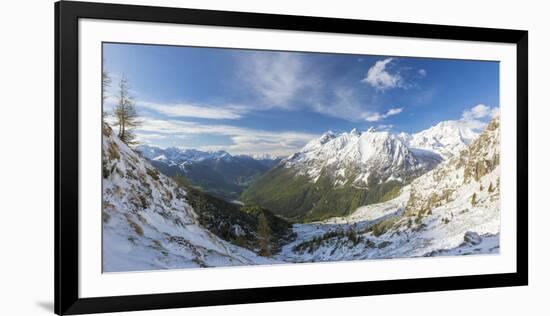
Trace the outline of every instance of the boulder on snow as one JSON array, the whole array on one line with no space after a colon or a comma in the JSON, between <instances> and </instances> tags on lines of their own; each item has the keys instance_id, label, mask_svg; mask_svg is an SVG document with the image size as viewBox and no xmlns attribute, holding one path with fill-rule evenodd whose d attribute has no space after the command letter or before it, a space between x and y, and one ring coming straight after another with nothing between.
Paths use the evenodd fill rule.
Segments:
<instances>
[{"instance_id":1,"label":"boulder on snow","mask_svg":"<svg viewBox=\"0 0 550 316\"><path fill-rule=\"evenodd\" d=\"M469 231L465 233L464 238L464 243L466 244L477 245L481 243L482 242L482 238L480 237L478 233L470 231Z\"/></svg>"}]
</instances>

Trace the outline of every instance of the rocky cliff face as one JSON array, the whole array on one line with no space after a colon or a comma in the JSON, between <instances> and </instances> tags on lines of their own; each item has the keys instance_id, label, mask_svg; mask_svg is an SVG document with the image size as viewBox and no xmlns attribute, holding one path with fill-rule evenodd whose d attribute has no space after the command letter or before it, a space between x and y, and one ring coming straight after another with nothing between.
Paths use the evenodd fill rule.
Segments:
<instances>
[{"instance_id":1,"label":"rocky cliff face","mask_svg":"<svg viewBox=\"0 0 550 316\"><path fill-rule=\"evenodd\" d=\"M442 163L433 170L421 177L413 181L411 185L411 197L407 205L407 213L412 214L423 214L434 208L450 202L456 198L456 194L460 187L467 185L475 185L483 187L484 183L479 183L483 177L491 173L499 166L500 158L500 121L498 117L492 120L478 138L456 156ZM484 185L491 188L492 193L497 193L500 180L498 178Z\"/></svg>"}]
</instances>

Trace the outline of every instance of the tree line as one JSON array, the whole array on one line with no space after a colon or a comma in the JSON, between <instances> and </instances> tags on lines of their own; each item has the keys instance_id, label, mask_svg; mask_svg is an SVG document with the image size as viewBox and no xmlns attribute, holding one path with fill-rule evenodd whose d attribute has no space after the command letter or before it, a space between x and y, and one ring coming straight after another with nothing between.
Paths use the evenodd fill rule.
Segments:
<instances>
[{"instance_id":1,"label":"tree line","mask_svg":"<svg viewBox=\"0 0 550 316\"><path fill-rule=\"evenodd\" d=\"M113 93L112 97L116 100L116 104L111 114L105 111L105 101L109 96L107 91L110 87L112 83L112 79L107 71L103 69L102 74L102 111L103 119L111 115L114 116L114 126L118 128L117 136L128 145L133 145L137 144L135 130L137 128L142 124L135 106L135 98L131 95L129 81L127 77L123 74L117 84L116 89Z\"/></svg>"}]
</instances>

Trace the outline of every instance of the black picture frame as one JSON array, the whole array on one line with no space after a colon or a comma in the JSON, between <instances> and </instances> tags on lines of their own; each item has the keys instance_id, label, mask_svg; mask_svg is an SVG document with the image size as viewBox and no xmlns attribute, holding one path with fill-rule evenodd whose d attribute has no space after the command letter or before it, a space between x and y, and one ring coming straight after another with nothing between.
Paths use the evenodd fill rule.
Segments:
<instances>
[{"instance_id":1,"label":"black picture frame","mask_svg":"<svg viewBox=\"0 0 550 316\"><path fill-rule=\"evenodd\" d=\"M189 307L343 297L498 287L528 285L528 150L528 31L515 30L389 22L297 16L145 6L62 1L55 3L55 313L60 315ZM207 291L107 297L79 298L78 269L78 181L79 177L78 130L78 39L78 21L83 18L113 20L186 24L335 33L375 35L504 43L516 44L517 50L517 273L440 277L363 282Z\"/></svg>"}]
</instances>

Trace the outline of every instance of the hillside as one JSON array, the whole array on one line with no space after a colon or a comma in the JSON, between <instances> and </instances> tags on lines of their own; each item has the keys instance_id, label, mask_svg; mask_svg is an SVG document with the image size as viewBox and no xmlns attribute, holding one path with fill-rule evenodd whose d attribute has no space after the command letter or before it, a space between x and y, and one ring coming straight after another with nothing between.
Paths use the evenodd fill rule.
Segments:
<instances>
[{"instance_id":1,"label":"hillside","mask_svg":"<svg viewBox=\"0 0 550 316\"><path fill-rule=\"evenodd\" d=\"M172 179L187 192L186 199L193 208L197 214L199 223L217 236L227 241L245 248L260 252L263 245L261 245L261 232L257 231L260 226L260 221L264 220L268 228L268 248L270 253L275 253L279 251L281 246L289 242L295 237L291 228L291 224L282 218L275 215L267 209L254 206L242 206L238 204L225 201L193 187L182 175L177 175Z\"/></svg>"},{"instance_id":2,"label":"hillside","mask_svg":"<svg viewBox=\"0 0 550 316\"><path fill-rule=\"evenodd\" d=\"M103 127L103 208L102 212L103 224L103 268L104 272L218 266L264 264L275 263L273 259L262 257L250 250L229 243L208 230L200 223L199 216L187 200L188 193L169 178L163 175L125 144L119 140L108 126Z\"/></svg>"}]
</instances>

